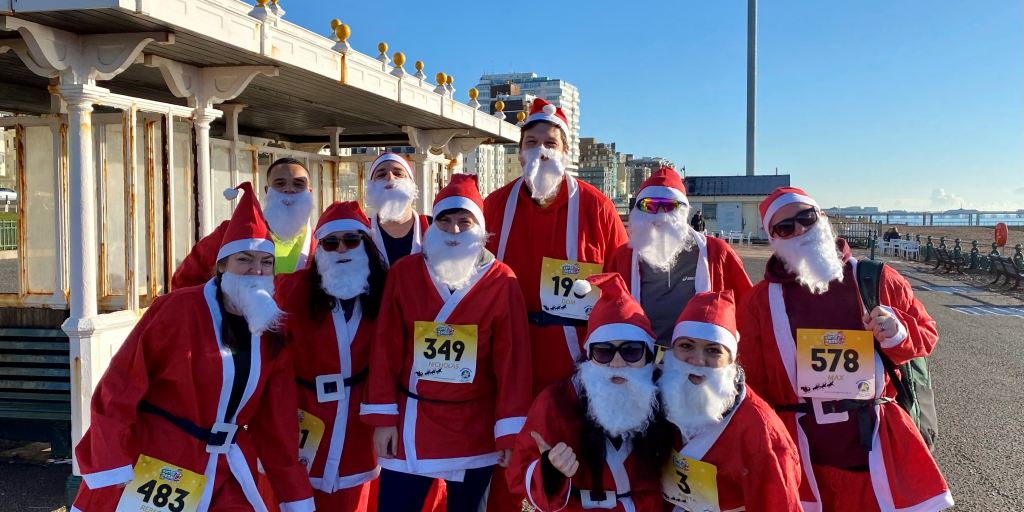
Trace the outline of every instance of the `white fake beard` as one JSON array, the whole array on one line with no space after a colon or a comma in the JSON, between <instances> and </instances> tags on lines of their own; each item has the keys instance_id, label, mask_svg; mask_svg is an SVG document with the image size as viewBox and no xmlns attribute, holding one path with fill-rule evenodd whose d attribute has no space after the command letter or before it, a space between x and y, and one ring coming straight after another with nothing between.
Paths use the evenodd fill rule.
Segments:
<instances>
[{"instance_id":1,"label":"white fake beard","mask_svg":"<svg viewBox=\"0 0 1024 512\"><path fill-rule=\"evenodd\" d=\"M238 275L227 272L221 275L221 289L224 300L234 308L239 311L246 320L250 331L254 335L258 335L265 331L274 331L284 313L278 307L273 297L274 289L273 276L251 275Z\"/></svg>"},{"instance_id":2,"label":"white fake beard","mask_svg":"<svg viewBox=\"0 0 1024 512\"><path fill-rule=\"evenodd\" d=\"M369 257L362 241L357 248L349 250L343 254L325 251L322 247L318 246L315 252L315 258L318 273L321 279L321 287L330 295L339 299L348 300L369 291L369 278L370 274Z\"/></svg>"},{"instance_id":3,"label":"white fake beard","mask_svg":"<svg viewBox=\"0 0 1024 512\"><path fill-rule=\"evenodd\" d=\"M418 193L418 188L413 179L408 178L387 181L370 181L366 190L366 203L377 212L380 222L398 222L402 221L407 208Z\"/></svg>"},{"instance_id":4,"label":"white fake beard","mask_svg":"<svg viewBox=\"0 0 1024 512\"><path fill-rule=\"evenodd\" d=\"M307 224L313 208L313 200L311 192L307 190L293 194L286 194L278 192L272 188L269 188L265 199L265 205L263 213L270 230L279 240L288 241L295 239Z\"/></svg>"},{"instance_id":5,"label":"white fake beard","mask_svg":"<svg viewBox=\"0 0 1024 512\"><path fill-rule=\"evenodd\" d=\"M626 439L644 433L657 412L657 387L652 381L654 365L648 364L640 368L629 367L615 368L595 364L590 360L579 363L578 375L588 397L587 416L600 425L610 437L624 436ZM627 380L621 384L612 383L610 379L617 376Z\"/></svg>"},{"instance_id":6,"label":"white fake beard","mask_svg":"<svg viewBox=\"0 0 1024 512\"><path fill-rule=\"evenodd\" d=\"M788 239L772 238L770 243L775 255L781 259L788 271L796 275L796 282L810 289L813 294L821 294L828 290L830 282L843 279L844 263L837 252L835 235L827 219L821 217L811 229L799 236Z\"/></svg>"},{"instance_id":7,"label":"white fake beard","mask_svg":"<svg viewBox=\"0 0 1024 512\"><path fill-rule=\"evenodd\" d=\"M736 389L736 377L738 372L735 362L721 368L698 367L677 359L671 351L667 351L663 359L663 372L657 383L667 419L679 428L685 440L690 439L704 430L709 426L721 421L725 413L733 406L738 393ZM704 381L699 384L693 384L689 379L690 374L705 377Z\"/></svg>"},{"instance_id":8,"label":"white fake beard","mask_svg":"<svg viewBox=\"0 0 1024 512\"><path fill-rule=\"evenodd\" d=\"M450 234L441 230L435 223L428 228L423 240L423 250L427 263L433 271L437 279L443 284L452 289L460 289L468 285L475 271L483 250L486 237L483 227L478 224L473 229L457 234ZM450 241L457 245L449 245Z\"/></svg>"},{"instance_id":9,"label":"white fake beard","mask_svg":"<svg viewBox=\"0 0 1024 512\"><path fill-rule=\"evenodd\" d=\"M641 259L659 272L669 272L682 252L692 250L697 243L687 221L689 208L684 206L670 212L662 212L651 214L635 210L630 212L628 246L637 250ZM661 224L660 228L655 223Z\"/></svg>"},{"instance_id":10,"label":"white fake beard","mask_svg":"<svg viewBox=\"0 0 1024 512\"><path fill-rule=\"evenodd\" d=\"M531 193L531 197L537 201L545 201L554 198L557 194L565 173L567 155L562 152L548 148L538 147L521 152L526 163L523 167L523 177ZM542 160L542 156L548 159Z\"/></svg>"}]
</instances>

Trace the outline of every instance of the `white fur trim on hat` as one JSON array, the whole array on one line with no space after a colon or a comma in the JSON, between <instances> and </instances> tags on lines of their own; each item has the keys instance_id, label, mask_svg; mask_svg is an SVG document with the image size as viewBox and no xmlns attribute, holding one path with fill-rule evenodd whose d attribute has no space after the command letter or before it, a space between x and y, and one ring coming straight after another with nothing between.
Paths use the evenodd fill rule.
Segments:
<instances>
[{"instance_id":1,"label":"white fur trim on hat","mask_svg":"<svg viewBox=\"0 0 1024 512\"><path fill-rule=\"evenodd\" d=\"M648 334L644 329L635 325L626 323L613 323L603 325L594 330L589 336L584 346L584 350L588 350L591 344L618 340L639 341L645 342L650 350L654 351L654 343L655 339Z\"/></svg>"},{"instance_id":2,"label":"white fur trim on hat","mask_svg":"<svg viewBox=\"0 0 1024 512\"><path fill-rule=\"evenodd\" d=\"M316 230L314 235L317 240L321 239L334 232L341 231L360 231L369 233L369 227L358 221L353 219L337 219L326 223Z\"/></svg>"},{"instance_id":3,"label":"white fur trim on hat","mask_svg":"<svg viewBox=\"0 0 1024 512\"><path fill-rule=\"evenodd\" d=\"M586 280L581 279L576 281L573 286L572 289L573 292L578 295L584 295L588 294L592 290L592 286L590 282Z\"/></svg>"},{"instance_id":4,"label":"white fur trim on hat","mask_svg":"<svg viewBox=\"0 0 1024 512\"><path fill-rule=\"evenodd\" d=\"M448 209L464 209L470 211L474 216L479 224L486 229L484 226L484 218L483 213L478 205L473 201L465 197L459 196L450 196L436 202L433 207L433 212L435 216Z\"/></svg>"},{"instance_id":5,"label":"white fur trim on hat","mask_svg":"<svg viewBox=\"0 0 1024 512\"><path fill-rule=\"evenodd\" d=\"M560 128L568 139L570 132L566 124L563 120L553 113L549 114L545 113L536 113L531 115L526 119L525 124L535 121L545 121L554 124Z\"/></svg>"},{"instance_id":6,"label":"white fur trim on hat","mask_svg":"<svg viewBox=\"0 0 1024 512\"><path fill-rule=\"evenodd\" d=\"M234 240L223 245L220 249L217 256L217 261L236 253L246 251L263 251L271 254L275 254L275 247L272 241L265 239L250 238L252 239L246 239Z\"/></svg>"},{"instance_id":7,"label":"white fur trim on hat","mask_svg":"<svg viewBox=\"0 0 1024 512\"><path fill-rule=\"evenodd\" d=\"M414 172L412 167L408 160L394 153L385 153L376 158L371 166L370 173L371 176L378 166L385 161L392 161L397 162L400 164L409 172L410 176L414 176Z\"/></svg>"},{"instance_id":8,"label":"white fur trim on hat","mask_svg":"<svg viewBox=\"0 0 1024 512\"><path fill-rule=\"evenodd\" d=\"M769 223L776 212L784 206L793 203L800 203L809 205L820 209L819 205L814 201L811 197L795 193L786 193L775 199L769 206L762 221L762 227L771 239L771 235Z\"/></svg>"},{"instance_id":9,"label":"white fur trim on hat","mask_svg":"<svg viewBox=\"0 0 1024 512\"><path fill-rule=\"evenodd\" d=\"M682 202L687 205L689 205L686 195L681 191L672 187L656 186L648 186L639 191L636 198L637 202L646 198L661 198L674 199Z\"/></svg>"},{"instance_id":10,"label":"white fur trim on hat","mask_svg":"<svg viewBox=\"0 0 1024 512\"><path fill-rule=\"evenodd\" d=\"M684 321L677 324L673 329L672 338L673 341L681 337L686 337L705 340L720 344L728 348L731 354L735 355L737 350L738 340L736 335L723 327L711 323L691 321Z\"/></svg>"}]
</instances>

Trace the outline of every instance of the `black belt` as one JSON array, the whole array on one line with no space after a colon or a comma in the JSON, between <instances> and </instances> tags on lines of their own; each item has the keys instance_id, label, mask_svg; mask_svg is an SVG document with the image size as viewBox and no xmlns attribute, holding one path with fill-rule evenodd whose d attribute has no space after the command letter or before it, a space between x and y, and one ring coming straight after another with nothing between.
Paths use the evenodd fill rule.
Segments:
<instances>
[{"instance_id":1,"label":"black belt","mask_svg":"<svg viewBox=\"0 0 1024 512\"><path fill-rule=\"evenodd\" d=\"M228 443L228 439L229 432L214 432L213 430L200 427L187 419L179 418L173 415L159 407L147 401L142 400L137 407L137 411L159 416L165 419L191 436L211 446L222 446ZM230 439L230 444L234 444L236 435Z\"/></svg>"},{"instance_id":2,"label":"black belt","mask_svg":"<svg viewBox=\"0 0 1024 512\"><path fill-rule=\"evenodd\" d=\"M430 403L451 405L468 403L474 400L474 399L458 401L451 401L434 399L426 398L412 392L400 384L396 387L403 393L409 397L417 400Z\"/></svg>"},{"instance_id":3,"label":"black belt","mask_svg":"<svg viewBox=\"0 0 1024 512\"><path fill-rule=\"evenodd\" d=\"M545 312L528 312L528 323L542 327L553 326L587 327L588 321L562 317Z\"/></svg>"},{"instance_id":4,"label":"black belt","mask_svg":"<svg viewBox=\"0 0 1024 512\"><path fill-rule=\"evenodd\" d=\"M607 498L606 493L610 492L612 491L601 491L599 492L591 491L591 499L594 501L603 501ZM570 487L570 495L577 498L581 498L580 489L574 487ZM631 496L631 492L627 492L622 494L615 494L616 500L626 498Z\"/></svg>"},{"instance_id":5,"label":"black belt","mask_svg":"<svg viewBox=\"0 0 1024 512\"><path fill-rule=\"evenodd\" d=\"M350 377L344 379L343 382L344 387L352 387L367 379L368 373L368 366L358 373ZM317 392L315 383L300 378L296 376L296 383L306 388L315 393ZM336 392L338 390L325 390L322 391L326 393Z\"/></svg>"},{"instance_id":6,"label":"black belt","mask_svg":"<svg viewBox=\"0 0 1024 512\"><path fill-rule=\"evenodd\" d=\"M822 412L828 414L857 411L861 447L866 451L871 451L874 428L876 416L872 407L894 401L890 398L882 397L877 399L863 400L846 399L822 402ZM787 412L814 414L813 405L809 402L795 404L783 405L775 405L776 413ZM870 407L870 410L862 410Z\"/></svg>"}]
</instances>

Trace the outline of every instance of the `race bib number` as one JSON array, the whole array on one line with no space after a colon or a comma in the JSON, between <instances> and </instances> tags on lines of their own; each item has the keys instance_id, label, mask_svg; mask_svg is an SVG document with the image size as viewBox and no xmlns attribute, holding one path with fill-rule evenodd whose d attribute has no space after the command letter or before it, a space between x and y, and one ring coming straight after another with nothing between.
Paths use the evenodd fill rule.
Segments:
<instances>
[{"instance_id":1,"label":"race bib number","mask_svg":"<svg viewBox=\"0 0 1024 512\"><path fill-rule=\"evenodd\" d=\"M677 451L673 450L670 458L666 463L663 470L662 481L663 499L689 512L720 512L717 487L717 470L715 466L705 462L680 455Z\"/></svg>"},{"instance_id":2,"label":"race bib number","mask_svg":"<svg viewBox=\"0 0 1024 512\"><path fill-rule=\"evenodd\" d=\"M472 383L476 375L477 359L478 329L476 325L457 325L431 322L417 321L414 326L414 362L412 370L419 380L452 383Z\"/></svg>"},{"instance_id":3,"label":"race bib number","mask_svg":"<svg viewBox=\"0 0 1024 512\"><path fill-rule=\"evenodd\" d=\"M299 461L307 470L307 474L310 470L325 430L325 425L323 421L315 416L299 408L298 416L300 436L299 441ZM339 406L347 407L347 403L343 403Z\"/></svg>"},{"instance_id":4,"label":"race bib number","mask_svg":"<svg viewBox=\"0 0 1024 512\"><path fill-rule=\"evenodd\" d=\"M196 512L207 479L207 477L145 455L140 456L134 468L134 479L127 484L117 505L116 512Z\"/></svg>"},{"instance_id":5,"label":"race bib number","mask_svg":"<svg viewBox=\"0 0 1024 512\"><path fill-rule=\"evenodd\" d=\"M869 399L875 397L875 372L873 334L869 331L847 330L797 329L797 383L800 396L835 400L846 399Z\"/></svg>"},{"instance_id":6,"label":"race bib number","mask_svg":"<svg viewBox=\"0 0 1024 512\"><path fill-rule=\"evenodd\" d=\"M596 264L554 259L545 257L542 261L542 265L540 281L540 297L543 311L553 315L580 320L588 320L590 314L599 297L600 292L595 286L587 295L578 295L573 292L573 284L578 280L584 280L591 275L601 273L603 268L600 264Z\"/></svg>"}]
</instances>

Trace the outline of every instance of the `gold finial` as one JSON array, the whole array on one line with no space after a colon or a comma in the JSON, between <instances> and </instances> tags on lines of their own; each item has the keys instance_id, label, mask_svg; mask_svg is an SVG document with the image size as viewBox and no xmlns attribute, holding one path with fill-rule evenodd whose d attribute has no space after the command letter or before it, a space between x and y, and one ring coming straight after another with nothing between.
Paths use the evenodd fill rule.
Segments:
<instances>
[{"instance_id":1,"label":"gold finial","mask_svg":"<svg viewBox=\"0 0 1024 512\"><path fill-rule=\"evenodd\" d=\"M346 42L351 33L350 27L344 23L340 23L335 29L335 34L338 38L340 42Z\"/></svg>"},{"instance_id":2,"label":"gold finial","mask_svg":"<svg viewBox=\"0 0 1024 512\"><path fill-rule=\"evenodd\" d=\"M471 88L468 92L470 99L475 101L478 96L478 90L474 88Z\"/></svg>"},{"instance_id":3,"label":"gold finial","mask_svg":"<svg viewBox=\"0 0 1024 512\"><path fill-rule=\"evenodd\" d=\"M424 65L423 61L416 61L414 65L417 72L422 72Z\"/></svg>"},{"instance_id":4,"label":"gold finial","mask_svg":"<svg viewBox=\"0 0 1024 512\"><path fill-rule=\"evenodd\" d=\"M527 117L525 112L521 111L517 113L517 120L521 123L525 121L526 117Z\"/></svg>"},{"instance_id":5,"label":"gold finial","mask_svg":"<svg viewBox=\"0 0 1024 512\"><path fill-rule=\"evenodd\" d=\"M406 60L403 52L395 52L393 59L392 59L396 67L402 67Z\"/></svg>"},{"instance_id":6,"label":"gold finial","mask_svg":"<svg viewBox=\"0 0 1024 512\"><path fill-rule=\"evenodd\" d=\"M444 85L447 79L447 75L446 74L442 72L438 72L435 77L438 86Z\"/></svg>"},{"instance_id":7,"label":"gold finial","mask_svg":"<svg viewBox=\"0 0 1024 512\"><path fill-rule=\"evenodd\" d=\"M261 7L265 7L269 0L256 0L257 4Z\"/></svg>"},{"instance_id":8,"label":"gold finial","mask_svg":"<svg viewBox=\"0 0 1024 512\"><path fill-rule=\"evenodd\" d=\"M382 55L386 53L388 49L388 45L384 42L380 42L377 47L379 51Z\"/></svg>"},{"instance_id":9,"label":"gold finial","mask_svg":"<svg viewBox=\"0 0 1024 512\"><path fill-rule=\"evenodd\" d=\"M495 102L495 110L499 112L502 112L505 106L504 102L500 100L499 100Z\"/></svg>"},{"instance_id":10,"label":"gold finial","mask_svg":"<svg viewBox=\"0 0 1024 512\"><path fill-rule=\"evenodd\" d=\"M271 4L275 6L277 5L279 0L269 0Z\"/></svg>"},{"instance_id":11,"label":"gold finial","mask_svg":"<svg viewBox=\"0 0 1024 512\"><path fill-rule=\"evenodd\" d=\"M341 21L338 19L332 19L330 23L331 31L335 31L340 24L341 26Z\"/></svg>"},{"instance_id":12,"label":"gold finial","mask_svg":"<svg viewBox=\"0 0 1024 512\"><path fill-rule=\"evenodd\" d=\"M448 75L446 80L446 84L450 86L452 85L453 81L453 76L449 75Z\"/></svg>"}]
</instances>

